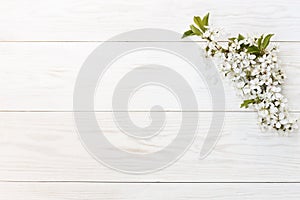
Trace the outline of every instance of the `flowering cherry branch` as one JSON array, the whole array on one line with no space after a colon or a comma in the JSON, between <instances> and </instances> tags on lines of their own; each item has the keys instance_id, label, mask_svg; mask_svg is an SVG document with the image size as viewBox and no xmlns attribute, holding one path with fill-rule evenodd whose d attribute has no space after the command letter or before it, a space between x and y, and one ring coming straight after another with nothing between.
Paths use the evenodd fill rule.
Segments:
<instances>
[{"instance_id":1,"label":"flowering cherry branch","mask_svg":"<svg viewBox=\"0 0 300 200\"><path fill-rule=\"evenodd\" d=\"M231 80L244 100L241 106L245 108L252 107L258 112L258 120L261 126L264 130L271 129L284 133L293 131L298 128L296 119L291 118L288 113L287 100L281 93L282 89L281 87L286 77L277 60L278 47L274 45L270 46L270 40L273 34L263 35L257 38L257 37L244 36L240 34L237 37L229 38L225 45L221 45L215 38L219 35L219 31L212 28L209 24L209 13L202 18L198 16L193 17L195 25L190 25L190 29L183 34L182 38L196 35L207 41L205 49L208 56L221 58L220 70L224 76Z\"/></svg>"}]
</instances>

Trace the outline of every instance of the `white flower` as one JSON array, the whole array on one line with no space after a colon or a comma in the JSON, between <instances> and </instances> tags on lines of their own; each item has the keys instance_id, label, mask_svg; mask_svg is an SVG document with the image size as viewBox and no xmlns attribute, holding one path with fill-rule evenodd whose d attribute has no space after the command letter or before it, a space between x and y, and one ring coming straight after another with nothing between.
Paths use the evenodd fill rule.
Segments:
<instances>
[{"instance_id":1,"label":"white flower","mask_svg":"<svg viewBox=\"0 0 300 200\"><path fill-rule=\"evenodd\" d=\"M245 47L254 45L257 46L257 39L249 36L241 40L233 39L224 46L222 46L214 39L219 33L210 27L206 27L209 28L203 33L202 38L207 40L206 49L207 55L215 57L217 56L222 60L222 64L220 66L220 70L224 76L230 79L238 90L240 95L247 100L251 100L250 106L257 110L258 114L258 121L263 129L274 129L280 132L290 132L298 128L297 121L289 117L287 105L287 100L281 93L281 86L284 82L286 76L278 64L277 52L279 47L275 46L271 48L265 49L264 55L260 55L248 53Z\"/></svg>"},{"instance_id":2,"label":"white flower","mask_svg":"<svg viewBox=\"0 0 300 200\"><path fill-rule=\"evenodd\" d=\"M207 31L203 33L203 37L208 38L210 36L210 32L208 31Z\"/></svg>"},{"instance_id":3,"label":"white flower","mask_svg":"<svg viewBox=\"0 0 300 200\"><path fill-rule=\"evenodd\" d=\"M245 83L241 81L242 82L239 82L236 84L237 88L243 88L245 84Z\"/></svg>"},{"instance_id":4,"label":"white flower","mask_svg":"<svg viewBox=\"0 0 300 200\"><path fill-rule=\"evenodd\" d=\"M281 89L280 87L272 86L271 88L272 92L280 94L279 91L280 93ZM277 94L277 96L278 96L278 95Z\"/></svg>"},{"instance_id":5,"label":"white flower","mask_svg":"<svg viewBox=\"0 0 300 200\"><path fill-rule=\"evenodd\" d=\"M280 128L281 126L280 122L277 122L276 124L276 128Z\"/></svg>"}]
</instances>

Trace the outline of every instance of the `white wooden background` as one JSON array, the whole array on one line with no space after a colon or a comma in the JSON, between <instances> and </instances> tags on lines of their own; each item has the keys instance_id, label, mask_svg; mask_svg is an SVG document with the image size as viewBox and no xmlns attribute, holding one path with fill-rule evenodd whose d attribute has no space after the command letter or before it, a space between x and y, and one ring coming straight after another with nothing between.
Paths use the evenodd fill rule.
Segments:
<instances>
[{"instance_id":1,"label":"white wooden background","mask_svg":"<svg viewBox=\"0 0 300 200\"><path fill-rule=\"evenodd\" d=\"M238 108L241 101L230 85L225 80L226 98L225 121L222 136L213 152L204 161L198 158L204 136L200 134L193 145L181 159L170 167L156 173L144 175L132 175L120 173L109 169L96 162L83 148L77 136L72 116L72 93L75 80L82 63L92 50L104 41L117 34L139 28L167 28L182 33L192 21L192 16L204 14L210 10L214 26L224 27L224 31L230 33L276 33L275 39L281 47L281 62L289 78L284 90L290 102L290 109L296 117L300 112L299 100L300 96L300 2L296 0L254 0L250 1L230 0L93 0L53 0L49 1L31 0L0 0L0 11L0 199L6 200L25 199L77 199L243 199L300 199L300 136L296 134L289 137L284 137L261 133L256 123L256 113ZM176 132L174 128L179 124L181 110L171 96L156 88L149 88L133 99L130 107L132 117L138 125L148 123L147 112L152 104L158 102L165 107L169 125L165 130L165 134L145 145L121 136L113 121L109 100L104 100L102 104L96 105L98 121L102 122L106 135L119 147L129 151L150 152L163 147ZM180 71L183 67L180 62L161 54L145 52L116 63L112 72L116 79L132 67L144 64L165 62ZM200 105L197 111L201 113L201 134L207 130L212 112L209 94L203 82L190 71L183 70L196 92ZM107 78L103 92L109 98L114 79Z\"/></svg>"}]
</instances>

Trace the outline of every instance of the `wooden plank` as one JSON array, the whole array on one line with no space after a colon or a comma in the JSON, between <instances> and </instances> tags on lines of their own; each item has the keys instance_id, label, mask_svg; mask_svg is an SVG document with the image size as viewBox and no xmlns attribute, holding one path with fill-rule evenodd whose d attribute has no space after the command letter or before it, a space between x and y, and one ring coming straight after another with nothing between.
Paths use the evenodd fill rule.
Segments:
<instances>
[{"instance_id":1,"label":"wooden plank","mask_svg":"<svg viewBox=\"0 0 300 200\"><path fill-rule=\"evenodd\" d=\"M207 12L211 12L214 26L224 28L224 32L234 34L241 33L276 33L276 40L293 41L299 41L300 37L299 21L300 17L298 10L300 3L296 0L267 0L263 1L259 0L254 0L249 3L245 3L239 0L221 0L217 1L195 0L186 1L176 0L154 0L150 1L144 0L133 0L129 1L115 0L108 1L90 0L53 0L50 2L42 2L35 0L26 1L14 0L2 2L0 10L1 14L0 41L79 41L102 41L122 32L142 28L161 28L173 30L182 33L192 22L193 15L203 15Z\"/></svg>"},{"instance_id":2,"label":"wooden plank","mask_svg":"<svg viewBox=\"0 0 300 200\"><path fill-rule=\"evenodd\" d=\"M76 78L82 64L87 57L100 43L0 43L0 110L34 110L55 110L59 111L72 110L73 95L73 91ZM131 70L147 64L158 64L167 66L181 74L188 82L195 93L198 103L198 110L203 110L208 111L212 110L211 99L208 89L203 79L194 70L191 66L176 56L158 51L139 51L123 57L113 64L102 80L102 84L97 91L95 107L96 110L112 110L111 101L114 88L123 75ZM290 108L293 111L300 111L300 106L297 101L300 97L299 87L300 81L300 43L291 43L283 42L279 43L281 50L280 55L283 67L287 74L288 78L284 87L284 91L289 100ZM164 107L165 110L182 110L173 95L173 94L157 86L143 88L134 95L130 102L129 110L148 110L154 105L158 104ZM238 107L242 101L233 88L227 81L224 81L224 85L226 97L226 111L245 111ZM158 70L152 67L148 67L144 74L147 75L148 71Z\"/></svg>"},{"instance_id":3,"label":"wooden plank","mask_svg":"<svg viewBox=\"0 0 300 200\"><path fill-rule=\"evenodd\" d=\"M0 180L19 181L142 181L172 181L205 182L236 181L240 182L247 181L295 181L299 182L300 172L300 156L299 135L295 134L288 137L277 136L273 134L261 133L256 123L256 114L248 112L226 113L224 124L221 137L211 154L201 161L198 157L211 120L211 112L199 112L199 120L198 135L190 149L175 163L164 169L150 174L134 175L119 172L106 167L94 160L81 144L77 134L71 112L15 112L5 113L1 112L0 117ZM114 146L125 151L133 153L151 153L162 149L173 140L179 129L181 122L181 112L172 112L166 113L166 126L160 134L149 140L138 140L128 137L119 130L110 112L97 113L97 119L105 136ZM135 112L129 114L137 126L145 126L150 122L149 113Z\"/></svg>"},{"instance_id":4,"label":"wooden plank","mask_svg":"<svg viewBox=\"0 0 300 200\"><path fill-rule=\"evenodd\" d=\"M39 200L37 199L50 200L57 199L80 200L84 199L86 200L99 199L121 200L141 199L145 200L156 199L160 200L169 199L179 200L184 199L198 200L199 199L226 200L237 199L242 198L246 200L249 199L285 199L289 200L294 199L299 199L300 195L299 188L300 184L265 183L241 184L206 183L196 184L167 184L163 183L157 184L124 184L120 183L116 184L98 183L0 183L0 199L23 200L25 196L27 200Z\"/></svg>"}]
</instances>

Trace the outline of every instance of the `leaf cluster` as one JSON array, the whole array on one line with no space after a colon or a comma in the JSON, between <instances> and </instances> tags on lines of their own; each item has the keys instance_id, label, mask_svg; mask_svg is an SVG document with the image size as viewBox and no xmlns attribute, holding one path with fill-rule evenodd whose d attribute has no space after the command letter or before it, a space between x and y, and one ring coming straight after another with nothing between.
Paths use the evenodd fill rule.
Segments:
<instances>
[{"instance_id":1,"label":"leaf cluster","mask_svg":"<svg viewBox=\"0 0 300 200\"><path fill-rule=\"evenodd\" d=\"M248 53L253 54L257 56L261 56L265 54L265 51L268 46L270 42L271 37L275 34L269 34L265 36L263 35L257 39L257 45L253 45L248 47L247 50Z\"/></svg>"},{"instance_id":2,"label":"leaf cluster","mask_svg":"<svg viewBox=\"0 0 300 200\"><path fill-rule=\"evenodd\" d=\"M209 13L208 13L202 18L202 20L200 16L194 16L194 21L195 25L193 24L190 25L190 29L183 34L182 38L183 38L195 35L200 36L202 36L205 31L206 31L209 24Z\"/></svg>"}]
</instances>

